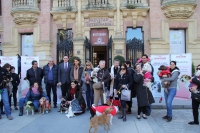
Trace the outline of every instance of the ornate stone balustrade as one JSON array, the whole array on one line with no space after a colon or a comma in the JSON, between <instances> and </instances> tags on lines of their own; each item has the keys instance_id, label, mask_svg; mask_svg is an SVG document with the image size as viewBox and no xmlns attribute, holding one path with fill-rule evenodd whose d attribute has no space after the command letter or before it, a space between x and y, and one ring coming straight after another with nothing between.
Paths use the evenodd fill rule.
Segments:
<instances>
[{"instance_id":1,"label":"ornate stone balustrade","mask_svg":"<svg viewBox=\"0 0 200 133\"><path fill-rule=\"evenodd\" d=\"M164 11L165 16L173 19L185 19L191 16L192 15L197 4L196 5L196 0L163 0L162 3L162 8Z\"/></svg>"},{"instance_id":2,"label":"ornate stone balustrade","mask_svg":"<svg viewBox=\"0 0 200 133\"><path fill-rule=\"evenodd\" d=\"M15 18L13 19L16 24L30 24L34 23L38 20L38 16L40 13L39 5L40 1L41 0L12 0L13 7L11 11L11 15Z\"/></svg>"},{"instance_id":3,"label":"ornate stone balustrade","mask_svg":"<svg viewBox=\"0 0 200 133\"><path fill-rule=\"evenodd\" d=\"M76 10L76 6L75 1L77 0L53 0L53 6L52 11L75 11Z\"/></svg>"}]
</instances>

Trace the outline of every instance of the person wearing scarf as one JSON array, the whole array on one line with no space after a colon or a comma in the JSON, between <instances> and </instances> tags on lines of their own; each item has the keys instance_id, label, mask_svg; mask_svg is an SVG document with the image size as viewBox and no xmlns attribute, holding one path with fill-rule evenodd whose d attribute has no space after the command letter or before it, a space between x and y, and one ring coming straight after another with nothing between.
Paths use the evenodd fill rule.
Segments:
<instances>
[{"instance_id":1,"label":"person wearing scarf","mask_svg":"<svg viewBox=\"0 0 200 133\"><path fill-rule=\"evenodd\" d=\"M35 112L38 112L39 104L39 99L40 101L41 97L45 97L47 101L48 99L49 101L49 99L45 93L44 93L42 89L37 82L35 82L32 87L31 87L26 95L26 97L21 97L19 100L19 105L20 111L19 116L22 116L23 114L23 110L24 110L23 108L25 104L29 101L32 101L33 105L34 103L34 108Z\"/></svg>"},{"instance_id":2,"label":"person wearing scarf","mask_svg":"<svg viewBox=\"0 0 200 133\"><path fill-rule=\"evenodd\" d=\"M167 77L167 76L163 78L162 82L163 80L163 82L168 81L170 81L171 82L169 88L167 88L168 93L164 91L165 101L166 103L167 115L162 118L167 120L167 122L170 122L172 119L172 103L177 91L177 83L178 77L180 73L179 69L176 65L176 61L171 61L170 64L170 71L172 74L172 76L168 78Z\"/></svg>"}]
</instances>

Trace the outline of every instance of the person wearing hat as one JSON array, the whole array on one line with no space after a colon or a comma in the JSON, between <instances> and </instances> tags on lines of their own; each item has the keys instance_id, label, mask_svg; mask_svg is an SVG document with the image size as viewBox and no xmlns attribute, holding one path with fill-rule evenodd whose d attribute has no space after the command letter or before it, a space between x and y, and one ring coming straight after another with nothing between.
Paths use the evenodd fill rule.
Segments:
<instances>
[{"instance_id":1,"label":"person wearing hat","mask_svg":"<svg viewBox=\"0 0 200 133\"><path fill-rule=\"evenodd\" d=\"M200 96L200 73L198 70L197 73L196 73L194 78L192 78L191 83L189 85L189 91L193 93L198 93ZM191 125L199 125L198 115L198 111L199 105L200 103L194 99L192 99L192 103L193 117L194 121L189 122L188 124Z\"/></svg>"}]
</instances>

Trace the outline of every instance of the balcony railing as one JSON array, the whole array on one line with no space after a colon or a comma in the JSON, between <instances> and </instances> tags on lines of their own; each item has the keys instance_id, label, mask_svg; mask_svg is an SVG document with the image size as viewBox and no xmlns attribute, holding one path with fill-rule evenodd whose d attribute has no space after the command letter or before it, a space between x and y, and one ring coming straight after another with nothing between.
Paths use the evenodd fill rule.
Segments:
<instances>
[{"instance_id":1,"label":"balcony railing","mask_svg":"<svg viewBox=\"0 0 200 133\"><path fill-rule=\"evenodd\" d=\"M39 2L38 1L40 0L13 0L13 8L24 7L32 7L39 8Z\"/></svg>"},{"instance_id":2,"label":"balcony railing","mask_svg":"<svg viewBox=\"0 0 200 133\"><path fill-rule=\"evenodd\" d=\"M87 0L88 2L88 3L85 8L88 9L110 9L114 7L113 2L113 0Z\"/></svg>"},{"instance_id":3,"label":"balcony railing","mask_svg":"<svg viewBox=\"0 0 200 133\"><path fill-rule=\"evenodd\" d=\"M164 6L172 4L180 4L178 3L185 4L191 4L189 3L194 4L196 4L196 0L162 0L162 6Z\"/></svg>"},{"instance_id":4,"label":"balcony railing","mask_svg":"<svg viewBox=\"0 0 200 133\"><path fill-rule=\"evenodd\" d=\"M139 7L143 7L148 6L147 0L123 0L122 5L121 3L122 7L122 8L135 9L133 8Z\"/></svg>"},{"instance_id":5,"label":"balcony railing","mask_svg":"<svg viewBox=\"0 0 200 133\"><path fill-rule=\"evenodd\" d=\"M59 11L57 10L62 11L71 11L75 10L76 6L75 5L75 0L53 0L53 6L52 11Z\"/></svg>"},{"instance_id":6,"label":"balcony railing","mask_svg":"<svg viewBox=\"0 0 200 133\"><path fill-rule=\"evenodd\" d=\"M127 0L127 4L134 4L143 3L145 1L143 0Z\"/></svg>"}]
</instances>

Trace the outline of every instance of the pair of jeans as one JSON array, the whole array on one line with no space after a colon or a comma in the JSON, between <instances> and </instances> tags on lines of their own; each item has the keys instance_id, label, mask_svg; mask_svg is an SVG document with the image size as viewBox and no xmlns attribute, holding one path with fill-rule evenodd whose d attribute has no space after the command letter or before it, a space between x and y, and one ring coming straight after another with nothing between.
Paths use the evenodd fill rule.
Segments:
<instances>
[{"instance_id":1,"label":"pair of jeans","mask_svg":"<svg viewBox=\"0 0 200 133\"><path fill-rule=\"evenodd\" d=\"M146 112L147 114L151 114L152 107L151 103L149 106L146 106Z\"/></svg>"},{"instance_id":2,"label":"pair of jeans","mask_svg":"<svg viewBox=\"0 0 200 133\"><path fill-rule=\"evenodd\" d=\"M173 117L172 116L172 102L176 94L177 90L176 88L168 88L168 90L167 88L168 92L167 94L165 90L164 93L166 105L167 111L167 116Z\"/></svg>"},{"instance_id":3,"label":"pair of jeans","mask_svg":"<svg viewBox=\"0 0 200 133\"><path fill-rule=\"evenodd\" d=\"M194 123L199 123L199 119L198 121L199 115L198 111L199 105L200 103L192 99L192 107L193 113Z\"/></svg>"},{"instance_id":4,"label":"pair of jeans","mask_svg":"<svg viewBox=\"0 0 200 133\"><path fill-rule=\"evenodd\" d=\"M46 83L46 89L47 95L49 99L50 104L51 102L51 89L53 92L53 101L55 106L57 103L57 93L56 84L50 83Z\"/></svg>"},{"instance_id":5,"label":"pair of jeans","mask_svg":"<svg viewBox=\"0 0 200 133\"><path fill-rule=\"evenodd\" d=\"M90 87L90 85L87 85L86 98L87 102L87 106L88 108L92 106L94 99L94 92L93 91Z\"/></svg>"},{"instance_id":6,"label":"pair of jeans","mask_svg":"<svg viewBox=\"0 0 200 133\"><path fill-rule=\"evenodd\" d=\"M11 116L10 104L9 103L8 92L7 88L2 89L3 92L1 94L1 96L3 103L6 115L7 116ZM1 114L1 107L0 109L0 116Z\"/></svg>"},{"instance_id":7,"label":"pair of jeans","mask_svg":"<svg viewBox=\"0 0 200 133\"><path fill-rule=\"evenodd\" d=\"M25 97L21 97L19 100L19 107L23 107L26 103L25 102ZM32 100L32 102L34 105L34 110L38 110L39 106L39 100Z\"/></svg>"}]
</instances>

